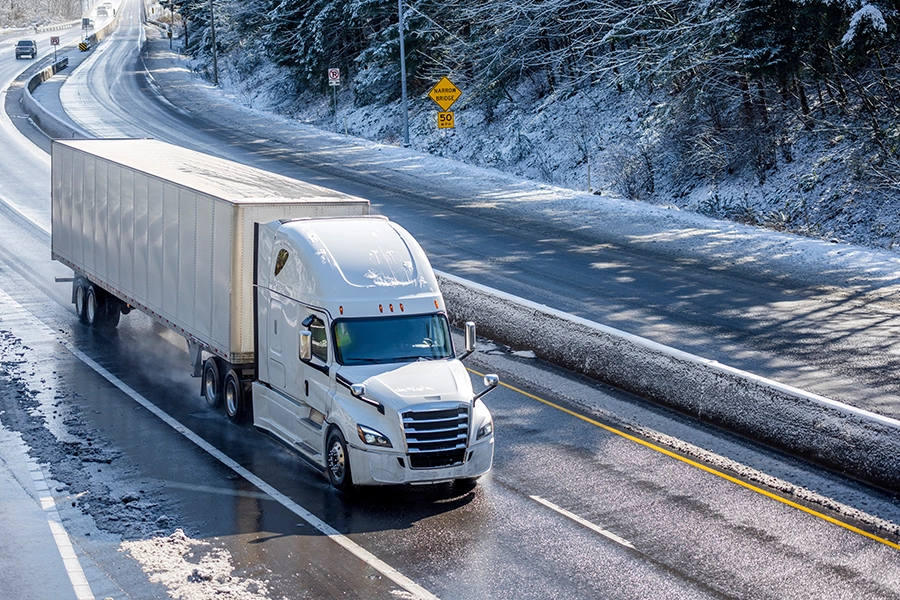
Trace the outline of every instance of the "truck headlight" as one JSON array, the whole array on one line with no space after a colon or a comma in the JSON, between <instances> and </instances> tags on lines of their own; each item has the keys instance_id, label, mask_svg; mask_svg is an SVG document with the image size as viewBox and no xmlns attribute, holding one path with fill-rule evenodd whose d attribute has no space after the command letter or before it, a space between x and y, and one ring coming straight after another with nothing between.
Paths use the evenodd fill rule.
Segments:
<instances>
[{"instance_id":1,"label":"truck headlight","mask_svg":"<svg viewBox=\"0 0 900 600\"><path fill-rule=\"evenodd\" d=\"M493 432L493 428L492 419L489 418L486 422L483 423L481 427L477 430L476 435L476 441L492 434Z\"/></svg>"},{"instance_id":2,"label":"truck headlight","mask_svg":"<svg viewBox=\"0 0 900 600\"><path fill-rule=\"evenodd\" d=\"M377 446L391 448L392 444L386 436L371 428L359 424L357 427L358 436L363 443L367 445Z\"/></svg>"}]
</instances>

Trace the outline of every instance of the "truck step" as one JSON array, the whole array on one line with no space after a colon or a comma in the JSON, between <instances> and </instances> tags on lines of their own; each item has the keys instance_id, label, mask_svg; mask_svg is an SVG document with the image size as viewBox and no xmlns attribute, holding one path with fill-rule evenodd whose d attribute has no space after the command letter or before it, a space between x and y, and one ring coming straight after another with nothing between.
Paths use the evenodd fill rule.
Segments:
<instances>
[{"instance_id":1,"label":"truck step","mask_svg":"<svg viewBox=\"0 0 900 600\"><path fill-rule=\"evenodd\" d=\"M311 430L319 432L322 430L323 425L307 417L297 419L300 423L310 428Z\"/></svg>"},{"instance_id":2,"label":"truck step","mask_svg":"<svg viewBox=\"0 0 900 600\"><path fill-rule=\"evenodd\" d=\"M314 448L303 442L294 441L294 445L297 449L315 459L319 461L322 457L322 454Z\"/></svg>"}]
</instances>

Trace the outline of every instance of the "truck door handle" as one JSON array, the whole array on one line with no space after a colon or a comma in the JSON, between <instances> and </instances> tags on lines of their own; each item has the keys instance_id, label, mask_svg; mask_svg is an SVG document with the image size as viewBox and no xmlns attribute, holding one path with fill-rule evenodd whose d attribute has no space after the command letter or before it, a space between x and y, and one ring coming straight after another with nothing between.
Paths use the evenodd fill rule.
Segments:
<instances>
[{"instance_id":1,"label":"truck door handle","mask_svg":"<svg viewBox=\"0 0 900 600\"><path fill-rule=\"evenodd\" d=\"M309 394L309 381L307 380L304 381L305 389L305 394L308 398Z\"/></svg>"}]
</instances>

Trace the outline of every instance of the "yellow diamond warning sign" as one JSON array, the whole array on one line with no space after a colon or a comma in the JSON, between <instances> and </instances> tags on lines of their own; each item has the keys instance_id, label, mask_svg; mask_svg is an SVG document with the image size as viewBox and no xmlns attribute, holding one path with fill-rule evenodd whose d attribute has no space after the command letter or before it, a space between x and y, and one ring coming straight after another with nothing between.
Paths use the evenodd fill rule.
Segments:
<instances>
[{"instance_id":1,"label":"yellow diamond warning sign","mask_svg":"<svg viewBox=\"0 0 900 600\"><path fill-rule=\"evenodd\" d=\"M443 111L447 111L454 102L461 96L461 92L447 77L443 77L432 89L428 95L431 99L439 105Z\"/></svg>"}]
</instances>

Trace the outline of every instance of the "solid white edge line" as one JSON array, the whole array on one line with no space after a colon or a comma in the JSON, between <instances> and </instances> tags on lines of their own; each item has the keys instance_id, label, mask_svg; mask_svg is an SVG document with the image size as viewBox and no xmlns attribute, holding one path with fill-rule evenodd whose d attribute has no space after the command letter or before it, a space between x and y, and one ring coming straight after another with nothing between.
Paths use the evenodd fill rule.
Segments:
<instances>
[{"instance_id":1,"label":"solid white edge line","mask_svg":"<svg viewBox=\"0 0 900 600\"><path fill-rule=\"evenodd\" d=\"M530 497L537 502L574 521L625 547L632 549L636 549L630 542L613 533L608 531L589 521L539 496L531 495Z\"/></svg>"},{"instance_id":2,"label":"solid white edge line","mask_svg":"<svg viewBox=\"0 0 900 600\"><path fill-rule=\"evenodd\" d=\"M45 479L42 468L33 460L29 460L29 468L32 480L38 495L41 506L45 513L48 524L74 590L77 600L91 600L95 599L70 539L61 521L56 504Z\"/></svg>"},{"instance_id":3,"label":"solid white edge line","mask_svg":"<svg viewBox=\"0 0 900 600\"><path fill-rule=\"evenodd\" d=\"M54 499L47 483L41 466L29 456L27 460L30 475L41 507L44 512L51 532L77 600L95 600L94 596L68 534L63 525ZM0 302L9 303L19 312L35 320L37 325L54 340L55 336L52 330L9 296L4 290L0 289Z\"/></svg>"},{"instance_id":4,"label":"solid white edge line","mask_svg":"<svg viewBox=\"0 0 900 600\"><path fill-rule=\"evenodd\" d=\"M143 397L114 375L78 349L63 340L58 340L66 349L128 396L199 447L267 494L273 499L311 525L320 532L383 575L418 598L425 600L439 600L437 597L321 520L285 495L239 464Z\"/></svg>"}]
</instances>

